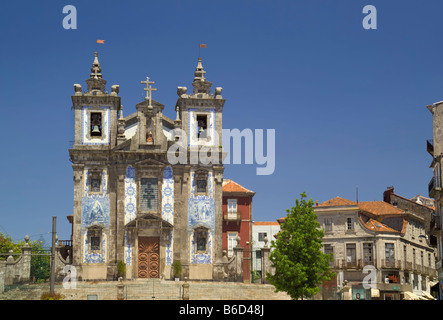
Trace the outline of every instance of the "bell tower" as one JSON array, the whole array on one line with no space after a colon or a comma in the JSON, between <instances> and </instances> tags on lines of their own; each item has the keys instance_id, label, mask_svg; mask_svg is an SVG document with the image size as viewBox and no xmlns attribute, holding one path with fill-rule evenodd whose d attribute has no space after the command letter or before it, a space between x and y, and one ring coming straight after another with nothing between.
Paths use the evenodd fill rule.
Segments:
<instances>
[{"instance_id":1,"label":"bell tower","mask_svg":"<svg viewBox=\"0 0 443 320\"><path fill-rule=\"evenodd\" d=\"M101 273L106 275L106 264L115 263L115 259L110 249L113 244L111 234L111 227L114 215L109 214L114 210L114 203L110 201L112 197L114 185L112 181L115 170L111 167L110 151L117 143L117 116L121 108L121 97L118 96L119 86L113 84L110 95L105 89L106 81L103 79L97 51L94 58L89 79L85 80L88 88L83 92L80 84L74 84L75 94L71 97L75 116L75 142L73 148L69 150L73 171L74 183L73 246L73 264L82 269L87 274L88 265L97 264L102 265Z\"/></svg>"},{"instance_id":2,"label":"bell tower","mask_svg":"<svg viewBox=\"0 0 443 320\"><path fill-rule=\"evenodd\" d=\"M202 64L202 59L199 57L192 84L194 92L187 94L187 87L178 87L177 92L179 97L176 104L177 119L175 120L176 132L181 132L182 137L176 137L176 142L180 140L188 154L186 165L182 168L188 188L186 213L187 219L186 231L187 252L189 267L189 278L196 278L197 274L206 275L208 279L217 273L213 268L222 257L222 185L224 168L222 162L222 113L225 100L221 97L222 87L216 87L215 92L211 94L212 83L205 78L206 73Z\"/></svg>"},{"instance_id":3,"label":"bell tower","mask_svg":"<svg viewBox=\"0 0 443 320\"><path fill-rule=\"evenodd\" d=\"M118 111L119 112L121 108L121 97L118 96L119 90L119 85L113 85L111 95L105 90L106 80L102 79L101 68L98 58L98 54L96 51L91 71L90 78L86 80L87 86L87 90L83 92L81 84L74 84L75 95L72 97L73 107L75 111L75 141L74 148L78 148L84 146L96 146L100 148L106 147L108 148L116 145Z\"/></svg>"}]
</instances>

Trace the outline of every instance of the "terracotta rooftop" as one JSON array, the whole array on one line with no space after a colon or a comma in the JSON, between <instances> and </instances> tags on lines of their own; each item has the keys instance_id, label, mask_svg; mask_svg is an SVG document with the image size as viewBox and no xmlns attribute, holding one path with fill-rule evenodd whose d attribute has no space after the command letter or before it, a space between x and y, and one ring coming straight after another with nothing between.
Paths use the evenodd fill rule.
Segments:
<instances>
[{"instance_id":1,"label":"terracotta rooftop","mask_svg":"<svg viewBox=\"0 0 443 320\"><path fill-rule=\"evenodd\" d=\"M331 199L319 204L318 206L340 206L353 205L357 205L357 203L337 196L336 198Z\"/></svg>"},{"instance_id":2,"label":"terracotta rooftop","mask_svg":"<svg viewBox=\"0 0 443 320\"><path fill-rule=\"evenodd\" d=\"M258 221L254 222L254 225L279 225L279 223L275 221L268 222L262 221Z\"/></svg>"},{"instance_id":3,"label":"terracotta rooftop","mask_svg":"<svg viewBox=\"0 0 443 320\"><path fill-rule=\"evenodd\" d=\"M368 229L372 231L383 232L394 232L398 233L400 231L391 228L380 222L372 218L370 218L366 223L361 220L362 224Z\"/></svg>"},{"instance_id":4,"label":"terracotta rooftop","mask_svg":"<svg viewBox=\"0 0 443 320\"><path fill-rule=\"evenodd\" d=\"M374 215L390 215L394 214L395 215L402 214L405 212L404 211L386 202L382 201L368 201L366 202L359 202L358 204L359 208L363 211L365 211Z\"/></svg>"},{"instance_id":5,"label":"terracotta rooftop","mask_svg":"<svg viewBox=\"0 0 443 320\"><path fill-rule=\"evenodd\" d=\"M256 193L242 186L234 181L230 179L225 179L224 178L222 187L223 189L223 193L241 193L254 194Z\"/></svg>"}]
</instances>

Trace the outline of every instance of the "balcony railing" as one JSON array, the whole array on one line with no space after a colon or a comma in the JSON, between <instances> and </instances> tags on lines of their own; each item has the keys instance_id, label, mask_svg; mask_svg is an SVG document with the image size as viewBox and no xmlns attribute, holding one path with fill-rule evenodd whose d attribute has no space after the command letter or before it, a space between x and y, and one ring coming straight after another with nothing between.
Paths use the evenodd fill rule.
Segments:
<instances>
[{"instance_id":1,"label":"balcony railing","mask_svg":"<svg viewBox=\"0 0 443 320\"><path fill-rule=\"evenodd\" d=\"M363 268L362 261L361 259L347 261L347 259L342 259L341 262L340 268L343 269L361 269Z\"/></svg>"},{"instance_id":2,"label":"balcony railing","mask_svg":"<svg viewBox=\"0 0 443 320\"><path fill-rule=\"evenodd\" d=\"M225 212L223 216L225 221L228 222L235 222L239 223L241 219L241 213L239 212Z\"/></svg>"},{"instance_id":3,"label":"balcony railing","mask_svg":"<svg viewBox=\"0 0 443 320\"><path fill-rule=\"evenodd\" d=\"M432 155L433 157L434 155L434 150L433 139L429 139L431 140L427 140L427 149L428 153Z\"/></svg>"},{"instance_id":4,"label":"balcony railing","mask_svg":"<svg viewBox=\"0 0 443 320\"><path fill-rule=\"evenodd\" d=\"M390 260L382 259L382 268L395 269L400 269L401 267L401 261L399 260Z\"/></svg>"},{"instance_id":5,"label":"balcony railing","mask_svg":"<svg viewBox=\"0 0 443 320\"><path fill-rule=\"evenodd\" d=\"M428 185L429 197L434 198L435 196L435 192L441 190L441 179L438 177L433 176Z\"/></svg>"},{"instance_id":6,"label":"balcony railing","mask_svg":"<svg viewBox=\"0 0 443 320\"><path fill-rule=\"evenodd\" d=\"M72 240L58 240L58 245L60 246L71 247L72 245Z\"/></svg>"}]
</instances>

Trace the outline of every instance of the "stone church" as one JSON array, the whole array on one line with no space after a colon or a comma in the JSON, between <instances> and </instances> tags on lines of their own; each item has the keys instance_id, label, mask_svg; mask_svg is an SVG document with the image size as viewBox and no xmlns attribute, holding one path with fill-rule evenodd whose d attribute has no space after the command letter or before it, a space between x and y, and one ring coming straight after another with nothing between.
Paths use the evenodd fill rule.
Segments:
<instances>
[{"instance_id":1,"label":"stone church","mask_svg":"<svg viewBox=\"0 0 443 320\"><path fill-rule=\"evenodd\" d=\"M117 279L117 263L125 262L126 268L126 279L147 278L173 279L173 263L180 261L182 268L181 278L215 280L222 278L222 188L224 167L222 163L222 113L225 100L221 97L222 88L218 87L211 93L212 83L205 78L205 72L199 57L192 84L193 92L187 93L187 87L177 87L176 119L172 120L163 114L164 105L152 99L154 82L148 78L142 82L147 97L136 105L136 112L124 117L118 85L112 85L110 94L105 88L106 82L102 76L100 63L96 51L86 90L79 84L74 84L73 107L75 115L75 142L69 152L73 170L74 186L74 211L72 219L72 263L76 268L78 279ZM203 148L212 161L198 156Z\"/></svg>"}]
</instances>

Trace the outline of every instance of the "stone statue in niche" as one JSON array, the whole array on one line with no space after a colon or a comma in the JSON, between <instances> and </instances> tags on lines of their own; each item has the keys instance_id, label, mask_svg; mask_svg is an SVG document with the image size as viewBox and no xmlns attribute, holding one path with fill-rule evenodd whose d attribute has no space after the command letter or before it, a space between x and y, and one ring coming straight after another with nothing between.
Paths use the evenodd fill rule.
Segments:
<instances>
[{"instance_id":1,"label":"stone statue in niche","mask_svg":"<svg viewBox=\"0 0 443 320\"><path fill-rule=\"evenodd\" d=\"M147 136L147 141L146 139L147 144L153 144L154 142L152 135L152 131L149 131L149 132Z\"/></svg>"}]
</instances>

